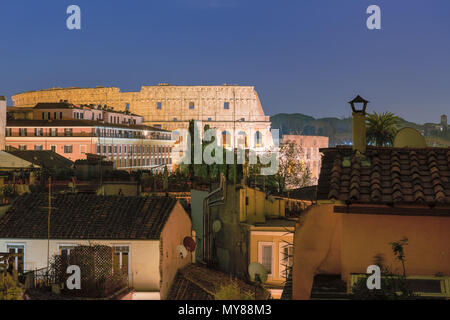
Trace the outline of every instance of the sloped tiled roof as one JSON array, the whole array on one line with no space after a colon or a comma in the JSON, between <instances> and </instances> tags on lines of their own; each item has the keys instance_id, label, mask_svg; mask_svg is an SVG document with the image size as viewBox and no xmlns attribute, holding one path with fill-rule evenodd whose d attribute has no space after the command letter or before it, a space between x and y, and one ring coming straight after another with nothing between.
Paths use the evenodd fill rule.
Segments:
<instances>
[{"instance_id":1,"label":"sloped tiled roof","mask_svg":"<svg viewBox=\"0 0 450 320\"><path fill-rule=\"evenodd\" d=\"M324 153L318 187L317 200L338 200L353 203L390 204L450 205L450 148L405 148L367 147L365 158L358 156L353 152L351 147L340 146L334 148L320 149Z\"/></svg>"},{"instance_id":2,"label":"sloped tiled roof","mask_svg":"<svg viewBox=\"0 0 450 320\"><path fill-rule=\"evenodd\" d=\"M235 280L242 292L246 292L254 295L256 289L258 300L265 300L269 298L269 293L261 288L256 288L255 285L248 283L240 279L234 278L229 274L197 264L191 264L180 270L178 272L170 289L167 300L215 300L215 295L223 285L231 284Z\"/></svg>"},{"instance_id":3,"label":"sloped tiled roof","mask_svg":"<svg viewBox=\"0 0 450 320\"><path fill-rule=\"evenodd\" d=\"M177 200L167 197L152 197L148 198L138 197L100 196L93 194L61 194L53 196L52 205L50 234L52 239L143 239L158 240L162 230ZM25 194L16 199L6 214L0 218L0 238L16 238L47 239L48 194L43 193Z\"/></svg>"},{"instance_id":4,"label":"sloped tiled roof","mask_svg":"<svg viewBox=\"0 0 450 320\"><path fill-rule=\"evenodd\" d=\"M62 156L52 151L48 150L43 150L39 151L35 150L9 150L5 151L15 156L32 163L41 167L48 168L71 168L75 163L69 159Z\"/></svg>"}]
</instances>

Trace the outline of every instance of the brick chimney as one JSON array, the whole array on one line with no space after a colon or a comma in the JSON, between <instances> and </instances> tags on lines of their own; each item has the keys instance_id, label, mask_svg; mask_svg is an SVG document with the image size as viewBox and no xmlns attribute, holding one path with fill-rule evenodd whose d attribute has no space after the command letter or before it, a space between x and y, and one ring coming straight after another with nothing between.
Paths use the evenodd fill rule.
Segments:
<instances>
[{"instance_id":1,"label":"brick chimney","mask_svg":"<svg viewBox=\"0 0 450 320\"><path fill-rule=\"evenodd\" d=\"M363 154L365 153L366 149L366 125L365 120L366 112L366 108L369 101L368 101L357 95L353 100L349 102L352 108L352 132L353 150L358 151Z\"/></svg>"}]
</instances>

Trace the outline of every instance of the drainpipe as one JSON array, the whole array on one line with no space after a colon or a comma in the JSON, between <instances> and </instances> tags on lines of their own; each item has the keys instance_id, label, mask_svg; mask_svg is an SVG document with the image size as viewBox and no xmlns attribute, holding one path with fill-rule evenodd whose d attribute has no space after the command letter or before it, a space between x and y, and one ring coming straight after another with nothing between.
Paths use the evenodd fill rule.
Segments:
<instances>
[{"instance_id":1,"label":"drainpipe","mask_svg":"<svg viewBox=\"0 0 450 320\"><path fill-rule=\"evenodd\" d=\"M225 190L226 186L225 176L221 173L220 180L220 186L216 189L211 192L204 198L203 203L203 261L208 264L211 262L210 243L210 235L211 231L210 225L211 227L210 220L210 207L216 205L223 205L226 198ZM221 197L214 200L210 200L213 196L220 193L221 191Z\"/></svg>"}]
</instances>

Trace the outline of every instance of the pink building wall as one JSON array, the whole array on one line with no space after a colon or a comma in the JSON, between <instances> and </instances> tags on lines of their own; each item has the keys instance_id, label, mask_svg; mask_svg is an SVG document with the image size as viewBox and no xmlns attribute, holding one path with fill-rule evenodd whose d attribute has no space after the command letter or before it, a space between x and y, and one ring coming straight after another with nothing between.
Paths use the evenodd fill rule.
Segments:
<instances>
[{"instance_id":1,"label":"pink building wall","mask_svg":"<svg viewBox=\"0 0 450 320\"><path fill-rule=\"evenodd\" d=\"M314 182L319 178L321 165L321 154L319 151L320 148L328 148L329 144L329 138L324 136L317 136L295 135L283 135L283 139L282 142L285 143L288 141L294 142L297 145L302 148L303 161L304 161L311 171Z\"/></svg>"}]
</instances>

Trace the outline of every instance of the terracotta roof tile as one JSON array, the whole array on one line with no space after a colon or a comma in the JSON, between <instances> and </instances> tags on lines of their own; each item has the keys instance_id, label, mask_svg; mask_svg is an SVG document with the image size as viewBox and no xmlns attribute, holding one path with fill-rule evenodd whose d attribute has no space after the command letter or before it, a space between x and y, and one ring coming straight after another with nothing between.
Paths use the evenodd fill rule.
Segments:
<instances>
[{"instance_id":1,"label":"terracotta roof tile","mask_svg":"<svg viewBox=\"0 0 450 320\"><path fill-rule=\"evenodd\" d=\"M269 293L259 287L238 278L234 278L229 274L197 264L191 264L180 270L178 272L170 289L167 300L214 300L216 294L221 288L221 286L236 283L243 292L246 292L250 295L254 294L256 289L257 299L260 300L265 300L269 298Z\"/></svg>"},{"instance_id":2,"label":"terracotta roof tile","mask_svg":"<svg viewBox=\"0 0 450 320\"><path fill-rule=\"evenodd\" d=\"M354 154L351 147L339 146L334 148L320 149L324 154L317 192L317 200L331 199L359 203L397 204L401 203L408 204L425 204L450 205L450 150L446 148L393 148L368 146L365 155L369 161L370 167L366 165L367 161L362 165L362 159ZM351 159L346 166L342 166L343 159Z\"/></svg>"}]
</instances>

